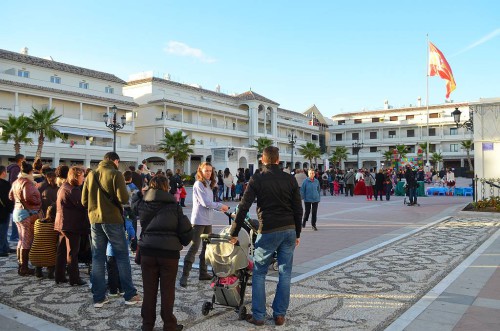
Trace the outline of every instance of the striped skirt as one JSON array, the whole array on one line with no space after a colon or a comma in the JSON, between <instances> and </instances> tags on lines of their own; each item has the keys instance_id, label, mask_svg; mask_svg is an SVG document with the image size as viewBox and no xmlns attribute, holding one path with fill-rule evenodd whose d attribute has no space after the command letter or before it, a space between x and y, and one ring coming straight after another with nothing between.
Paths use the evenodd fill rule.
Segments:
<instances>
[{"instance_id":1,"label":"striped skirt","mask_svg":"<svg viewBox=\"0 0 500 331\"><path fill-rule=\"evenodd\" d=\"M56 260L56 253L58 236L58 232L54 230L54 222L41 221L40 219L35 222L34 231L34 240L29 255L29 257L31 264L37 267L50 267L55 266Z\"/></svg>"}]
</instances>

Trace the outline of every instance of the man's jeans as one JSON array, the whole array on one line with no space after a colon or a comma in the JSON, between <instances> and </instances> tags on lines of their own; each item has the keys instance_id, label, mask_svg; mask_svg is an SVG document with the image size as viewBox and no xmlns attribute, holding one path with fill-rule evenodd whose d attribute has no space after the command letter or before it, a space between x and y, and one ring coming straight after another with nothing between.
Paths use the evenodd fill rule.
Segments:
<instances>
[{"instance_id":1,"label":"man's jeans","mask_svg":"<svg viewBox=\"0 0 500 331\"><path fill-rule=\"evenodd\" d=\"M287 230L263 234L259 234L255 243L254 262L252 281L252 311L254 320L263 321L266 317L266 302L265 279L270 264L275 252L277 252L278 263L279 267L279 279L274 300L272 305L273 311L273 317L281 316L285 316L289 305L290 297L290 291L291 275L296 238L296 234L295 230Z\"/></svg>"},{"instance_id":2,"label":"man's jeans","mask_svg":"<svg viewBox=\"0 0 500 331\"><path fill-rule=\"evenodd\" d=\"M92 271L91 276L93 299L95 303L103 301L106 295L105 267L106 259L106 251L108 240L111 244L118 268L121 286L124 293L124 299L129 300L138 293L132 282L131 269L127 242L125 234L125 230L123 224L91 224L92 250Z\"/></svg>"},{"instance_id":3,"label":"man's jeans","mask_svg":"<svg viewBox=\"0 0 500 331\"><path fill-rule=\"evenodd\" d=\"M6 220L0 220L0 253L9 253L9 245L8 241L7 236L9 225L10 222L8 216Z\"/></svg>"},{"instance_id":4,"label":"man's jeans","mask_svg":"<svg viewBox=\"0 0 500 331\"><path fill-rule=\"evenodd\" d=\"M417 187L412 187L414 188L409 188L408 190L409 202L412 204L416 204L417 202Z\"/></svg>"}]
</instances>

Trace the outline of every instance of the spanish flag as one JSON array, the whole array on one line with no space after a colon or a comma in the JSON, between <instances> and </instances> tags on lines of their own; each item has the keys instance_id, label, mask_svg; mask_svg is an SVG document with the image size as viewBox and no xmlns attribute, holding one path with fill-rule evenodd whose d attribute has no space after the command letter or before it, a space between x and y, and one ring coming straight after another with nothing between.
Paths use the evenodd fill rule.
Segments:
<instances>
[{"instance_id":1,"label":"spanish flag","mask_svg":"<svg viewBox=\"0 0 500 331\"><path fill-rule=\"evenodd\" d=\"M448 80L446 85L447 91L446 98L448 99L452 91L456 90L456 85L451 68L443 54L436 46L429 42L429 76L434 76L438 75L441 79Z\"/></svg>"}]
</instances>

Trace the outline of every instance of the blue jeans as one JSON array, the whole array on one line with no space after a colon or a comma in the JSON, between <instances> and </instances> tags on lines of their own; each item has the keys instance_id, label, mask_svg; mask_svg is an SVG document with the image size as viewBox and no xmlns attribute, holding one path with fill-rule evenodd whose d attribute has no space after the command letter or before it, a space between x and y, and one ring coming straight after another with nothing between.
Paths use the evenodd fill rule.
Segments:
<instances>
[{"instance_id":1,"label":"blue jeans","mask_svg":"<svg viewBox=\"0 0 500 331\"><path fill-rule=\"evenodd\" d=\"M409 188L408 190L409 202L412 204L416 204L417 202L417 187L413 187L415 188Z\"/></svg>"},{"instance_id":2,"label":"blue jeans","mask_svg":"<svg viewBox=\"0 0 500 331\"><path fill-rule=\"evenodd\" d=\"M104 300L106 293L105 268L106 260L106 251L108 240L111 244L118 268L120 281L122 289L125 293L123 299L128 300L137 294L137 291L133 284L132 279L128 247L123 224L91 224L92 252L92 271L91 276L93 299L95 303Z\"/></svg>"},{"instance_id":3,"label":"blue jeans","mask_svg":"<svg viewBox=\"0 0 500 331\"><path fill-rule=\"evenodd\" d=\"M9 245L7 237L7 235L10 221L8 216L6 220L0 220L0 253L9 253Z\"/></svg>"},{"instance_id":4,"label":"blue jeans","mask_svg":"<svg viewBox=\"0 0 500 331\"><path fill-rule=\"evenodd\" d=\"M19 240L19 236L17 226L13 220L12 221L12 217L10 223L12 224L11 229L10 241L17 241Z\"/></svg>"},{"instance_id":5,"label":"blue jeans","mask_svg":"<svg viewBox=\"0 0 500 331\"><path fill-rule=\"evenodd\" d=\"M291 274L293 261L293 253L295 248L296 236L295 230L287 230L263 234L259 234L255 243L254 260L254 266L252 280L252 310L253 318L260 321L265 319L266 315L266 302L265 279L268 269L273 257L274 253L277 252L279 268L279 279L274 300L272 305L273 311L273 317L281 316L285 316L289 305L290 297Z\"/></svg>"}]
</instances>

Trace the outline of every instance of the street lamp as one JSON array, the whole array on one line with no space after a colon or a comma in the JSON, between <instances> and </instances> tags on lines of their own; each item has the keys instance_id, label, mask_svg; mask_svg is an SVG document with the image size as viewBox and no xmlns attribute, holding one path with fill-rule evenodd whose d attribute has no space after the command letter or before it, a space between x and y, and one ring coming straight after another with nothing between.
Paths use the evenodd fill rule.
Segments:
<instances>
[{"instance_id":1,"label":"street lamp","mask_svg":"<svg viewBox=\"0 0 500 331\"><path fill-rule=\"evenodd\" d=\"M114 105L111 109L113 113L112 121L110 123L108 122L109 116L106 112L103 116L105 125L110 129L113 131L113 152L116 152L116 132L119 130L123 129L126 124L126 119L125 115L121 115L121 123L117 123L117 118L116 120L117 112L117 107Z\"/></svg>"},{"instance_id":2,"label":"street lamp","mask_svg":"<svg viewBox=\"0 0 500 331\"><path fill-rule=\"evenodd\" d=\"M353 151L357 156L357 165L358 169L360 168L359 165L359 152L363 147L363 142L359 143L359 141L356 141L352 143L352 147Z\"/></svg>"},{"instance_id":3,"label":"street lamp","mask_svg":"<svg viewBox=\"0 0 500 331\"><path fill-rule=\"evenodd\" d=\"M456 107L454 111L450 114L452 115L457 128L462 127L463 127L472 132L474 131L473 128L473 114L472 107L469 108L469 119L462 124L460 124L460 117L462 112Z\"/></svg>"},{"instance_id":4,"label":"street lamp","mask_svg":"<svg viewBox=\"0 0 500 331\"><path fill-rule=\"evenodd\" d=\"M294 163L293 159L294 151L294 146L297 140L297 137L294 132L296 131L293 129L292 129L290 134L288 134L289 143L291 144L291 173L294 172Z\"/></svg>"}]
</instances>

